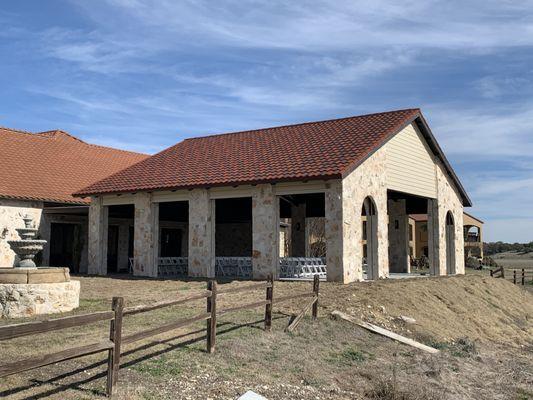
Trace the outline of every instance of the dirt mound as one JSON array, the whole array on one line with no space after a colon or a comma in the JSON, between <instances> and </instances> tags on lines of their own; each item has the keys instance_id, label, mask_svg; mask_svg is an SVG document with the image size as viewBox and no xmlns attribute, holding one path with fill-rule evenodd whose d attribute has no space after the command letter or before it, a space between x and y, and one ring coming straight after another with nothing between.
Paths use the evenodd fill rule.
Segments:
<instances>
[{"instance_id":1,"label":"dirt mound","mask_svg":"<svg viewBox=\"0 0 533 400\"><path fill-rule=\"evenodd\" d=\"M426 278L357 283L346 285L326 284L322 285L321 305L329 311L338 309L368 321L426 342L447 342L467 337L472 340L510 344L519 346L533 345L533 295L505 280L473 275L456 277ZM413 318L416 322L404 322L400 316Z\"/></svg>"}]
</instances>

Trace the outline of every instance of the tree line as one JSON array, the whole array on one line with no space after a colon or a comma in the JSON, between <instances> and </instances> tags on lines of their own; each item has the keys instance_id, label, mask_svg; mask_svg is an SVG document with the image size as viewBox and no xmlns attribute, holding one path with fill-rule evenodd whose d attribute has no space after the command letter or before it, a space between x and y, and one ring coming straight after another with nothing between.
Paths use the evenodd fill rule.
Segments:
<instances>
[{"instance_id":1,"label":"tree line","mask_svg":"<svg viewBox=\"0 0 533 400\"><path fill-rule=\"evenodd\" d=\"M507 252L511 251L515 252L524 253L533 252L533 242L525 243L507 243L500 241L496 242L484 243L484 253L487 255L492 255L503 252Z\"/></svg>"}]
</instances>

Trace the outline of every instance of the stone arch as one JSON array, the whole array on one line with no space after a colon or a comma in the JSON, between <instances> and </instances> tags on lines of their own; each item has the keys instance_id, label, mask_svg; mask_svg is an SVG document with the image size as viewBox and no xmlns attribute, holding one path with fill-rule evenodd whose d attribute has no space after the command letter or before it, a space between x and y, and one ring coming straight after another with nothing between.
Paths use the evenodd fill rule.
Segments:
<instances>
[{"instance_id":1,"label":"stone arch","mask_svg":"<svg viewBox=\"0 0 533 400\"><path fill-rule=\"evenodd\" d=\"M374 280L379 278L378 246L378 213L375 201L371 196L367 196L363 202L361 214L364 217L362 223L362 238L361 242L363 247L363 264L366 257L367 273L367 279ZM366 253L364 250L366 245Z\"/></svg>"},{"instance_id":2,"label":"stone arch","mask_svg":"<svg viewBox=\"0 0 533 400\"><path fill-rule=\"evenodd\" d=\"M446 275L452 275L456 273L455 244L455 224L454 217L451 211L448 211L446 215L445 227L446 253Z\"/></svg>"}]
</instances>

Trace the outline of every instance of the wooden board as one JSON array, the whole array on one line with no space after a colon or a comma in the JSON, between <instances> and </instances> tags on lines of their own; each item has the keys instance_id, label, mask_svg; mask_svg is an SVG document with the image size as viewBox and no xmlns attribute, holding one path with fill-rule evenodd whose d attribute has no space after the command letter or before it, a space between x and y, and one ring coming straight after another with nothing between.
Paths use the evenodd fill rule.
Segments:
<instances>
[{"instance_id":1,"label":"wooden board","mask_svg":"<svg viewBox=\"0 0 533 400\"><path fill-rule=\"evenodd\" d=\"M290 332L294 331L304 316L311 308L315 303L317 300L317 298L314 298L305 305L305 306L300 312L289 324L285 330L286 332Z\"/></svg>"},{"instance_id":2,"label":"wooden board","mask_svg":"<svg viewBox=\"0 0 533 400\"><path fill-rule=\"evenodd\" d=\"M331 313L332 316L348 321L366 329L370 331L390 338L397 341L433 354L439 353L439 350L415 341L409 338L400 335L393 332L380 327L357 319L353 317L336 310Z\"/></svg>"}]
</instances>

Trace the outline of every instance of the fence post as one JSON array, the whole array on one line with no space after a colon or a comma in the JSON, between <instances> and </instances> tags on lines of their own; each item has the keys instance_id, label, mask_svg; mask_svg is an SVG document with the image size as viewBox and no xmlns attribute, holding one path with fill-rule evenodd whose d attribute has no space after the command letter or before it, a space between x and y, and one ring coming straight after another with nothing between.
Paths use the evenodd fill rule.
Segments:
<instances>
[{"instance_id":1,"label":"fence post","mask_svg":"<svg viewBox=\"0 0 533 400\"><path fill-rule=\"evenodd\" d=\"M270 301L265 306L265 316L264 329L267 331L271 331L272 325L272 318L273 296L273 287L274 283L272 275L269 275L267 281L269 285L266 289L266 301Z\"/></svg>"},{"instance_id":2,"label":"fence post","mask_svg":"<svg viewBox=\"0 0 533 400\"><path fill-rule=\"evenodd\" d=\"M114 312L114 319L110 321L110 339L113 343L113 348L108 351L108 366L107 377L106 394L110 397L112 396L114 387L118 380L118 374L120 361L122 326L122 321L124 301L123 297L113 297L112 302L112 309Z\"/></svg>"},{"instance_id":3,"label":"fence post","mask_svg":"<svg viewBox=\"0 0 533 400\"><path fill-rule=\"evenodd\" d=\"M213 280L208 281L207 290L211 290L211 296L207 298L207 313L211 314L210 318L207 321L207 352L212 354L215 350L216 336L216 308L217 286L217 281Z\"/></svg>"},{"instance_id":4,"label":"fence post","mask_svg":"<svg viewBox=\"0 0 533 400\"><path fill-rule=\"evenodd\" d=\"M513 270L513 284L517 285L516 284L517 282L516 279L516 270Z\"/></svg>"},{"instance_id":5,"label":"fence post","mask_svg":"<svg viewBox=\"0 0 533 400\"><path fill-rule=\"evenodd\" d=\"M493 271L491 268L490 272L490 276L493 277Z\"/></svg>"},{"instance_id":6,"label":"fence post","mask_svg":"<svg viewBox=\"0 0 533 400\"><path fill-rule=\"evenodd\" d=\"M501 268L501 278L505 278L504 268L503 266L499 267Z\"/></svg>"},{"instance_id":7,"label":"fence post","mask_svg":"<svg viewBox=\"0 0 533 400\"><path fill-rule=\"evenodd\" d=\"M318 275L314 275L313 287L313 291L316 298L312 308L312 317L313 319L317 319L318 313L318 304L319 288L319 284L320 280Z\"/></svg>"},{"instance_id":8,"label":"fence post","mask_svg":"<svg viewBox=\"0 0 533 400\"><path fill-rule=\"evenodd\" d=\"M522 272L521 277L521 281L522 285L525 285L525 270L523 267L521 271Z\"/></svg>"}]
</instances>

